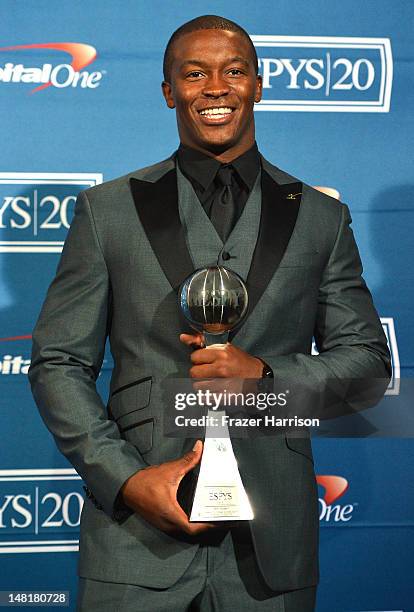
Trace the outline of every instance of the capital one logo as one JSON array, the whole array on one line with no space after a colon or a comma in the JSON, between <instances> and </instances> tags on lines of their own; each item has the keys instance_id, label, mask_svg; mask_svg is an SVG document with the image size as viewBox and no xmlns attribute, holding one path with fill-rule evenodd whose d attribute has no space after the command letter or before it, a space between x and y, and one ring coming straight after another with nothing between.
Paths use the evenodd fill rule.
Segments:
<instances>
[{"instance_id":1,"label":"capital one logo","mask_svg":"<svg viewBox=\"0 0 414 612\"><path fill-rule=\"evenodd\" d=\"M37 86L31 88L30 93L35 93L50 87L59 89L70 88L94 89L99 86L103 75L103 71L87 71L83 69L90 65L97 57L96 49L88 43L44 43L9 46L0 48L0 56L12 57L12 61L7 60L0 67L0 83L9 84L24 83ZM56 50L59 54L66 53L65 60L69 54L70 62L64 61L54 64L49 61L33 66L32 51L41 52L46 51L48 56L54 59ZM17 59L23 52L25 58L29 50L30 65L24 64Z\"/></svg>"},{"instance_id":2,"label":"capital one logo","mask_svg":"<svg viewBox=\"0 0 414 612\"><path fill-rule=\"evenodd\" d=\"M27 376L31 361L30 356L30 343L32 339L32 334L25 334L16 336L0 337L0 379L4 376ZM114 367L111 359L104 358L99 376L105 371L110 373ZM13 346L18 346L14 351ZM8 347L5 349L2 347Z\"/></svg>"},{"instance_id":3,"label":"capital one logo","mask_svg":"<svg viewBox=\"0 0 414 612\"><path fill-rule=\"evenodd\" d=\"M392 87L393 65L391 45L389 38L370 38L294 36L251 35L259 60L259 70L263 77L263 100L254 106L256 111L369 112L389 112Z\"/></svg>"},{"instance_id":4,"label":"capital one logo","mask_svg":"<svg viewBox=\"0 0 414 612\"><path fill-rule=\"evenodd\" d=\"M344 504L336 503L345 493L349 487L348 481L344 478L340 476L330 475L318 475L316 478L317 482L324 490L324 496L319 498L319 519L321 523L344 523L351 520L354 510L354 504Z\"/></svg>"},{"instance_id":5,"label":"capital one logo","mask_svg":"<svg viewBox=\"0 0 414 612\"><path fill-rule=\"evenodd\" d=\"M7 354L0 357L0 376L11 375L27 375L29 369L30 363L30 359L25 357L24 355L15 355ZM3 340L0 338L0 342Z\"/></svg>"},{"instance_id":6,"label":"capital one logo","mask_svg":"<svg viewBox=\"0 0 414 612\"><path fill-rule=\"evenodd\" d=\"M103 179L102 174L94 173L0 173L0 252L14 253L19 252L31 252L40 253L61 252L73 215L74 207L77 195L82 190L101 183Z\"/></svg>"}]
</instances>

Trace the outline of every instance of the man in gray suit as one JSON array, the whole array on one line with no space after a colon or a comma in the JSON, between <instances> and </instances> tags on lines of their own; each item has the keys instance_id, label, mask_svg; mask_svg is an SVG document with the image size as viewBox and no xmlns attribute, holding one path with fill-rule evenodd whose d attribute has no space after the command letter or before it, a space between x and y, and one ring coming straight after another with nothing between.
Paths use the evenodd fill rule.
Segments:
<instances>
[{"instance_id":1,"label":"man in gray suit","mask_svg":"<svg viewBox=\"0 0 414 612\"><path fill-rule=\"evenodd\" d=\"M143 610L156 612L194 610L270 610L302 612L313 611L318 577L318 504L310 439L287 434L233 440L242 479L255 512L255 520L219 527L215 524L191 523L176 499L181 479L201 461L202 443L165 436L162 381L170 377L258 379L262 376L314 380L320 385L357 378L388 378L390 365L385 337L361 273L361 263L353 237L348 208L278 169L259 155L255 142L253 105L261 99L262 81L257 72L257 54L246 32L234 23L216 16L203 16L183 25L172 37L165 51L163 93L168 107L175 108L181 145L177 153L168 160L80 193L55 279L52 283L35 330L30 378L38 409L61 449L88 486L81 522L79 610ZM250 313L226 350L204 349L199 335L187 333L179 314L176 290L193 270L218 262L237 272L248 284ZM104 405L95 387L108 335L114 362L108 407ZM310 356L313 336L320 355Z\"/></svg>"}]
</instances>

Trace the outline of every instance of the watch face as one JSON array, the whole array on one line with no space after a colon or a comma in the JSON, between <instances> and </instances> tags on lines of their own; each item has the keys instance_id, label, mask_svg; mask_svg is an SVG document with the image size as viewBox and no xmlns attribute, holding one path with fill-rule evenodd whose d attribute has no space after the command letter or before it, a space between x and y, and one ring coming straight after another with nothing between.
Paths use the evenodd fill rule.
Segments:
<instances>
[{"instance_id":1,"label":"watch face","mask_svg":"<svg viewBox=\"0 0 414 612\"><path fill-rule=\"evenodd\" d=\"M265 363L263 369L262 374L262 378L272 378L274 377L272 369L266 364Z\"/></svg>"}]
</instances>

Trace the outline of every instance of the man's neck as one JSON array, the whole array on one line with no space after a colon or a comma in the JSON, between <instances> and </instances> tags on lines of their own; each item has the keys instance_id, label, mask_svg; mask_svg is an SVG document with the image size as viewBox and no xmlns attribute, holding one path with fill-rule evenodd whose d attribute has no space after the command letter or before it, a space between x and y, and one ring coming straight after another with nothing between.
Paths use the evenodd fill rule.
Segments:
<instances>
[{"instance_id":1,"label":"man's neck","mask_svg":"<svg viewBox=\"0 0 414 612\"><path fill-rule=\"evenodd\" d=\"M209 157L216 160L222 164L229 164L235 159L241 156L253 146L255 142L254 138L252 141L246 144L245 142L242 146L238 145L229 148L225 150L215 149L207 149L200 146L196 146L193 144L190 145L182 141L181 140L181 144L185 146L200 152Z\"/></svg>"}]
</instances>

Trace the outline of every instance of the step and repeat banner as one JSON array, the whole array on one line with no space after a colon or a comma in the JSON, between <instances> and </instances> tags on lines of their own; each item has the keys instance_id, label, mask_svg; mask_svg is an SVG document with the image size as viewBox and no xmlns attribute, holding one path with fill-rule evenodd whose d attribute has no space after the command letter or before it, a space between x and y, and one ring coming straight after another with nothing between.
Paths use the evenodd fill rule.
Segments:
<instances>
[{"instance_id":1,"label":"step and repeat banner","mask_svg":"<svg viewBox=\"0 0 414 612\"><path fill-rule=\"evenodd\" d=\"M414 5L404 1L318 0L309 4L306 0L203 2L181 3L99 0L60 3L49 0L0 0L0 420L0 590L36 590L68 592L70 599L69 609L75 609L79 519L84 497L81 480L59 452L37 413L28 385L32 330L57 265L79 191L168 157L178 145L174 111L167 109L161 94L163 50L170 35L180 24L200 14L213 13L233 19L247 29L256 46L264 85L263 101L256 106L257 141L264 156L280 167L310 184L335 189L349 206L367 280L388 339L393 361L393 377L387 392L389 429L360 439L316 438L313 443L320 496L321 552L321 580L317 612L414 611L413 555L414 551L414 446L409 430L396 426L402 396L409 407L409 383L414 373L413 276L413 139L413 47ZM106 400L112 361L108 350L97 386Z\"/></svg>"}]
</instances>

